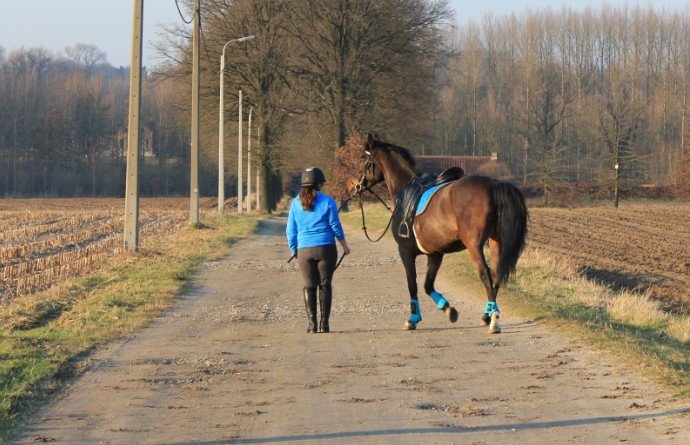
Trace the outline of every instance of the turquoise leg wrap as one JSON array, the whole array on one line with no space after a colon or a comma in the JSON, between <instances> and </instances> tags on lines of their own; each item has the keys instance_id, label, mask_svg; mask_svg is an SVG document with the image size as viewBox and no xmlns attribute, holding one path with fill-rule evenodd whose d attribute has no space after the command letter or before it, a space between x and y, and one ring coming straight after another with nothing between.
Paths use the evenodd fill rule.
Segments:
<instances>
[{"instance_id":1,"label":"turquoise leg wrap","mask_svg":"<svg viewBox=\"0 0 690 445\"><path fill-rule=\"evenodd\" d=\"M484 313L490 316L495 312L499 312L499 308L496 302L487 301L487 302L484 307Z\"/></svg>"},{"instance_id":2,"label":"turquoise leg wrap","mask_svg":"<svg viewBox=\"0 0 690 445\"><path fill-rule=\"evenodd\" d=\"M430 294L431 299L434 301L439 309L443 309L448 303L448 302L443 296L443 295L433 290Z\"/></svg>"},{"instance_id":3,"label":"turquoise leg wrap","mask_svg":"<svg viewBox=\"0 0 690 445\"><path fill-rule=\"evenodd\" d=\"M410 322L414 323L418 323L422 320L421 311L419 305L418 300L411 300L411 311Z\"/></svg>"}]
</instances>

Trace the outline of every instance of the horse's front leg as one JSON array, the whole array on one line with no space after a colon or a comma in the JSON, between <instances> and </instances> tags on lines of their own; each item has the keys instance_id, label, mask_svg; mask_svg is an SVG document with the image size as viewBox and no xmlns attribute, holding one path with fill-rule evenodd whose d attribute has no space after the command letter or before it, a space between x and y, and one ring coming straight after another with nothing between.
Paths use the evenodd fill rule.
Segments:
<instances>
[{"instance_id":1,"label":"horse's front leg","mask_svg":"<svg viewBox=\"0 0 690 445\"><path fill-rule=\"evenodd\" d=\"M405 269L409 294L410 294L410 318L405 324L404 330L415 330L417 325L422 319L417 293L418 291L416 280L416 263L415 265L416 255L411 249L408 249L399 244L399 253Z\"/></svg>"},{"instance_id":2,"label":"horse's front leg","mask_svg":"<svg viewBox=\"0 0 690 445\"><path fill-rule=\"evenodd\" d=\"M425 291L436 304L438 308L442 310L452 323L456 323L458 316L457 310L451 306L447 300L440 293L435 290L434 285L436 277L442 263L443 258L443 254L431 254L433 255L428 255L427 270L424 287Z\"/></svg>"}]
</instances>

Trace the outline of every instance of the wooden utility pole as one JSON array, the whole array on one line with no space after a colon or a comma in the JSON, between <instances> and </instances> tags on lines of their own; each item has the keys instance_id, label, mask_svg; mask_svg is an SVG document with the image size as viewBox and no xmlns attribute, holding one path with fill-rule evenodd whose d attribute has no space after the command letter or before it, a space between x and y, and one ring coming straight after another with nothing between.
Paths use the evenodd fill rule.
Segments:
<instances>
[{"instance_id":1,"label":"wooden utility pole","mask_svg":"<svg viewBox=\"0 0 690 445\"><path fill-rule=\"evenodd\" d=\"M192 113L191 136L191 153L190 162L191 166L190 181L190 223L195 226L199 225L199 184L198 180L199 168L199 146L200 142L199 121L200 108L199 103L200 67L199 61L200 41L200 0L194 0L193 50L192 89Z\"/></svg>"},{"instance_id":2,"label":"wooden utility pole","mask_svg":"<svg viewBox=\"0 0 690 445\"><path fill-rule=\"evenodd\" d=\"M260 161L257 166L256 179L256 210L259 211L261 210L261 206L260 202L261 198L261 176L263 169ZM260 126L258 126L257 131L257 144L261 144Z\"/></svg>"},{"instance_id":3,"label":"wooden utility pole","mask_svg":"<svg viewBox=\"0 0 690 445\"><path fill-rule=\"evenodd\" d=\"M133 252L138 251L138 239L139 193L138 189L139 135L141 100L142 37L143 21L143 0L134 0L130 74L128 133L126 180L125 213L124 242L124 251Z\"/></svg>"},{"instance_id":4,"label":"wooden utility pole","mask_svg":"<svg viewBox=\"0 0 690 445\"><path fill-rule=\"evenodd\" d=\"M250 107L248 119L248 133L247 142L248 146L247 167L247 212L250 213L251 211L251 184L252 180L251 175L251 131L252 115L253 107Z\"/></svg>"},{"instance_id":5,"label":"wooden utility pole","mask_svg":"<svg viewBox=\"0 0 690 445\"><path fill-rule=\"evenodd\" d=\"M243 182L242 177L243 173L242 164L242 128L243 124L242 107L242 90L239 90L239 107L238 130L238 172L237 179L238 183L237 198L238 199L237 203L238 213L242 213L243 211L242 207L243 203L243 193L242 186Z\"/></svg>"}]
</instances>

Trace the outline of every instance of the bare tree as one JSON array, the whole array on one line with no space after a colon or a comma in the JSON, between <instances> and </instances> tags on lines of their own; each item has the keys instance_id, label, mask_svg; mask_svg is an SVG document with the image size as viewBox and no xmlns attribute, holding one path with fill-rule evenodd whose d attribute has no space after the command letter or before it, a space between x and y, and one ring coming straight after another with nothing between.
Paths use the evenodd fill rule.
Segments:
<instances>
[{"instance_id":1,"label":"bare tree","mask_svg":"<svg viewBox=\"0 0 690 445\"><path fill-rule=\"evenodd\" d=\"M99 63L106 62L106 53L100 50L94 44L78 43L70 47L65 47L65 53L67 57L78 65L82 65L88 68L90 68Z\"/></svg>"},{"instance_id":2,"label":"bare tree","mask_svg":"<svg viewBox=\"0 0 690 445\"><path fill-rule=\"evenodd\" d=\"M364 0L340 0L329 2L310 0L292 1L290 18L292 35L297 42L298 57L296 75L311 87L306 92L309 108L325 112L334 131L334 144L340 146L345 144L350 129L367 125L375 129L377 122L366 119L367 115L384 116L375 112L406 105L404 99L410 97L409 90L419 88L420 71L435 68L428 62L442 50L442 30L451 15L445 1L393 0L384 1ZM422 74L421 79L428 82L429 78ZM425 100L417 96L420 103Z\"/></svg>"}]
</instances>

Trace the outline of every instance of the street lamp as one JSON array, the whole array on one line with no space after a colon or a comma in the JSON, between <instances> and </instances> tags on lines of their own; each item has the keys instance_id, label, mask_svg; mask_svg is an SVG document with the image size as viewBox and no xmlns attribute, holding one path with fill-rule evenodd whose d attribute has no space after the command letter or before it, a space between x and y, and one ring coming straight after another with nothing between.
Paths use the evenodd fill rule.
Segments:
<instances>
[{"instance_id":1,"label":"street lamp","mask_svg":"<svg viewBox=\"0 0 690 445\"><path fill-rule=\"evenodd\" d=\"M225 197L224 180L224 96L224 81L225 59L225 51L228 45L229 44L235 42L243 42L255 39L253 35L249 35L241 38L231 40L225 43L223 47L220 62L220 82L219 127L219 159L218 182L218 208L219 214L223 214L224 210ZM238 196L239 198L241 192L238 190ZM238 209L240 204L238 199Z\"/></svg>"}]
</instances>

